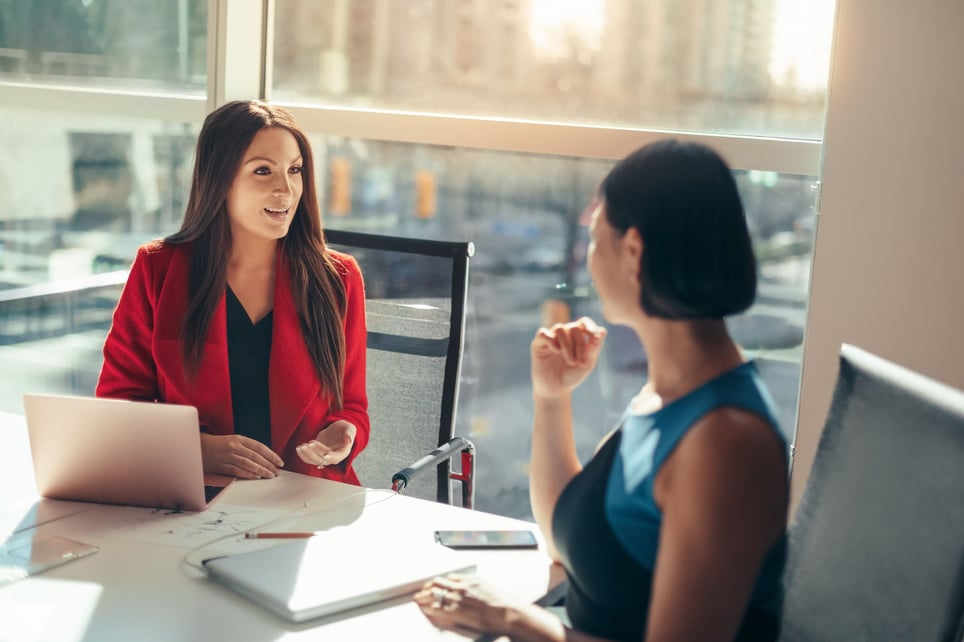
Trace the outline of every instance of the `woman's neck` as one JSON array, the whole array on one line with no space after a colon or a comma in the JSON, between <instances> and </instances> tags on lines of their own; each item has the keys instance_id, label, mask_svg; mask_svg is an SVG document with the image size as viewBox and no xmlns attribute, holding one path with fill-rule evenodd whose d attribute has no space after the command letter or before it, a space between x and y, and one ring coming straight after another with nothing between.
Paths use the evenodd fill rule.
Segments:
<instances>
[{"instance_id":1,"label":"woman's neck","mask_svg":"<svg viewBox=\"0 0 964 642\"><path fill-rule=\"evenodd\" d=\"M258 323L273 309L278 247L278 243L274 241L270 243L233 243L226 273L227 283L253 323Z\"/></svg>"},{"instance_id":2,"label":"woman's neck","mask_svg":"<svg viewBox=\"0 0 964 642\"><path fill-rule=\"evenodd\" d=\"M650 410L654 410L689 393L713 378L743 363L741 351L729 335L724 321L719 319L685 320L679 321L649 318L638 331L646 351L648 363L648 381L636 399Z\"/></svg>"},{"instance_id":3,"label":"woman's neck","mask_svg":"<svg viewBox=\"0 0 964 642\"><path fill-rule=\"evenodd\" d=\"M279 242L275 240L266 241L262 240L251 240L233 239L228 264L228 273L232 274L271 271L275 269L277 254L279 250Z\"/></svg>"}]
</instances>

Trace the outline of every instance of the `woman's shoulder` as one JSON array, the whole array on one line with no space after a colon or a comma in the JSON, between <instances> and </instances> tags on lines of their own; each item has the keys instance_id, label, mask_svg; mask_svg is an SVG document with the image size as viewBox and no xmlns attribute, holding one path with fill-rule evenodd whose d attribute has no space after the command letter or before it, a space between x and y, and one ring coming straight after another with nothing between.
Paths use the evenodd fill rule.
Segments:
<instances>
[{"instance_id":1,"label":"woman's shoulder","mask_svg":"<svg viewBox=\"0 0 964 642\"><path fill-rule=\"evenodd\" d=\"M136 253L136 258L143 258L155 262L160 262L169 261L177 252L187 250L185 244L176 244L165 241L162 237L148 241L139 246Z\"/></svg>"},{"instance_id":2,"label":"woman's shoulder","mask_svg":"<svg viewBox=\"0 0 964 642\"><path fill-rule=\"evenodd\" d=\"M762 465L783 469L786 463L786 446L780 433L767 418L746 409L730 406L722 406L709 412L693 425L679 449L685 458L704 463L711 459L727 462L727 466L738 468L745 466L756 468Z\"/></svg>"},{"instance_id":3,"label":"woman's shoulder","mask_svg":"<svg viewBox=\"0 0 964 642\"><path fill-rule=\"evenodd\" d=\"M168 242L163 239L155 239L139 246L131 270L132 275L139 274L152 280L165 279L167 274L172 270L179 273L185 270L190 261L190 244L177 244Z\"/></svg>"},{"instance_id":4,"label":"woman's shoulder","mask_svg":"<svg viewBox=\"0 0 964 642\"><path fill-rule=\"evenodd\" d=\"M342 277L345 278L356 276L360 276L361 272L360 268L355 258L349 254L335 250L329 248L327 251L332 260Z\"/></svg>"}]
</instances>

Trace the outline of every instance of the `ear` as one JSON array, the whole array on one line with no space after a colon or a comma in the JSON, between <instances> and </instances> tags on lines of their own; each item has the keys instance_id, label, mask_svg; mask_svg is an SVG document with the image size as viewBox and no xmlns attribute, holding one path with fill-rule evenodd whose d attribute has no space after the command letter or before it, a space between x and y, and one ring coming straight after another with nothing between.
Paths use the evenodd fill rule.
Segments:
<instances>
[{"instance_id":1,"label":"ear","mask_svg":"<svg viewBox=\"0 0 964 642\"><path fill-rule=\"evenodd\" d=\"M625 267L631 274L634 280L638 281L640 276L641 260L644 248L642 238L637 228L631 227L624 234L621 242L623 262Z\"/></svg>"}]
</instances>

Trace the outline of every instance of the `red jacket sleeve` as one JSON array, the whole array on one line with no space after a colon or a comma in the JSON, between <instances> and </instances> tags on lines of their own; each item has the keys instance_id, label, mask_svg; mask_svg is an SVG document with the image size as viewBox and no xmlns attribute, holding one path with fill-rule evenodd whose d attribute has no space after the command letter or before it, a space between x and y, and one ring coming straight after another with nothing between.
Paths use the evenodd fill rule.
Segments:
<instances>
[{"instance_id":1,"label":"red jacket sleeve","mask_svg":"<svg viewBox=\"0 0 964 642\"><path fill-rule=\"evenodd\" d=\"M107 335L103 350L104 361L95 392L96 396L146 401L156 401L158 396L157 374L152 352L152 340L154 321L154 290L152 286L151 254L155 251L154 246L147 245L139 248L128 278L112 318L112 325Z\"/></svg>"},{"instance_id":2,"label":"red jacket sleeve","mask_svg":"<svg viewBox=\"0 0 964 642\"><path fill-rule=\"evenodd\" d=\"M368 444L370 432L366 384L367 332L365 301L365 292L362 274L356 261L348 255L340 254L335 259L342 265L347 301L347 307L344 326L346 354L343 384L343 406L340 410L331 412L327 419L327 424L342 419L354 424L357 430L353 450L341 465L347 467Z\"/></svg>"}]
</instances>

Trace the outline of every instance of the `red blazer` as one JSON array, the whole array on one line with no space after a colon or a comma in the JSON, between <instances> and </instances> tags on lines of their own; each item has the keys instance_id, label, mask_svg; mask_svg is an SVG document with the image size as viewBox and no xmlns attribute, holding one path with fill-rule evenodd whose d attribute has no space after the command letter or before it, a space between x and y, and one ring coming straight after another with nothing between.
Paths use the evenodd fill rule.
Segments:
<instances>
[{"instance_id":1,"label":"red blazer","mask_svg":"<svg viewBox=\"0 0 964 642\"><path fill-rule=\"evenodd\" d=\"M190 384L186 381L181 352L181 322L187 306L192 244L171 245L156 241L139 248L104 345L104 363L96 389L97 396L190 405L197 407L202 428L213 435L233 434L234 428L228 362L225 297L221 298L211 319L196 380ZM349 483L360 484L350 462L367 446L370 431L366 390L366 347L365 292L361 273L353 257L331 251L343 277L347 297L347 313L345 321L346 360L343 387L343 409L336 411L329 407L303 337L297 312L289 287L289 271L285 260L279 260L273 311L273 330L269 369L269 389L272 449L284 460L284 469ZM315 438L319 430L341 418L357 426L353 451L341 465L321 469L305 463L296 455L295 446Z\"/></svg>"}]
</instances>

